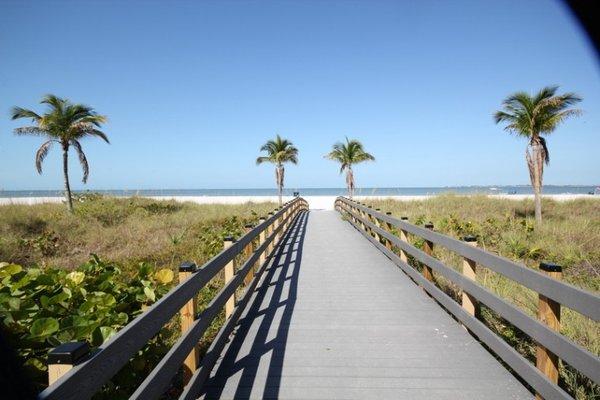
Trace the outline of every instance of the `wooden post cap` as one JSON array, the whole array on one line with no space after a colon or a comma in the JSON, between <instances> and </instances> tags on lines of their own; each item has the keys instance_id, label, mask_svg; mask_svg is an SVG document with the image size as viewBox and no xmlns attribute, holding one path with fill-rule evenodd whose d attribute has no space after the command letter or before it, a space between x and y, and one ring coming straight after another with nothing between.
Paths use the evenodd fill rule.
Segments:
<instances>
[{"instance_id":1,"label":"wooden post cap","mask_svg":"<svg viewBox=\"0 0 600 400\"><path fill-rule=\"evenodd\" d=\"M432 229L434 228L434 224L431 222L427 223L423 226L428 229Z\"/></svg>"},{"instance_id":2,"label":"wooden post cap","mask_svg":"<svg viewBox=\"0 0 600 400\"><path fill-rule=\"evenodd\" d=\"M401 220L408 220L408 217L406 216L401 216Z\"/></svg>"},{"instance_id":3,"label":"wooden post cap","mask_svg":"<svg viewBox=\"0 0 600 400\"><path fill-rule=\"evenodd\" d=\"M88 343L80 341L78 342L72 342L64 343L53 349L48 353L47 364L65 364L74 365L84 357L89 354L90 349Z\"/></svg>"},{"instance_id":4,"label":"wooden post cap","mask_svg":"<svg viewBox=\"0 0 600 400\"><path fill-rule=\"evenodd\" d=\"M466 242L475 242L477 241L477 237L473 235L467 235L463 237L462 240Z\"/></svg>"},{"instance_id":5,"label":"wooden post cap","mask_svg":"<svg viewBox=\"0 0 600 400\"><path fill-rule=\"evenodd\" d=\"M539 266L540 270L547 272L562 272L562 266L556 264L544 262L541 262Z\"/></svg>"},{"instance_id":6,"label":"wooden post cap","mask_svg":"<svg viewBox=\"0 0 600 400\"><path fill-rule=\"evenodd\" d=\"M235 242L235 240L233 236L224 236L223 239L224 241Z\"/></svg>"},{"instance_id":7,"label":"wooden post cap","mask_svg":"<svg viewBox=\"0 0 600 400\"><path fill-rule=\"evenodd\" d=\"M179 267L179 272L192 272L192 273L197 271L197 267L195 263L191 262L183 262Z\"/></svg>"}]
</instances>

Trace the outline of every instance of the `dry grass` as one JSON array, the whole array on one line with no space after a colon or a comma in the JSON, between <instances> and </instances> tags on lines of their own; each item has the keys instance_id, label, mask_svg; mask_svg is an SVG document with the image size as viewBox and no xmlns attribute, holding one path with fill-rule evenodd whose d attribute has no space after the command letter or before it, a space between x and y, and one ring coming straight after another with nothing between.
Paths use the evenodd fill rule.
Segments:
<instances>
[{"instance_id":1,"label":"dry grass","mask_svg":"<svg viewBox=\"0 0 600 400\"><path fill-rule=\"evenodd\" d=\"M155 263L157 268L174 267L184 261L193 261L200 265L222 244L222 236L230 234L239 236L245 223L256 222L260 216L264 215L276 206L271 203L250 203L238 205L204 205L137 198L122 199L93 196L76 204L75 214L69 214L61 204L19 205L2 206L0 214L0 260L25 265L37 265L73 268L88 260L90 253L98 254L104 259L116 262L125 267L143 261Z\"/></svg>"}]
</instances>

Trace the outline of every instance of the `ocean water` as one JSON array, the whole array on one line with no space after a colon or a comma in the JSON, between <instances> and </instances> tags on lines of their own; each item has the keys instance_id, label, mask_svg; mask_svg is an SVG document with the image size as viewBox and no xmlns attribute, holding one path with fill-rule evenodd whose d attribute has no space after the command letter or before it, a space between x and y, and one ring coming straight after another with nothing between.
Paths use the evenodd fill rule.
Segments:
<instances>
[{"instance_id":1,"label":"ocean water","mask_svg":"<svg viewBox=\"0 0 600 400\"><path fill-rule=\"evenodd\" d=\"M431 195L443 193L470 194L533 194L531 186L519 185L517 186L466 186L444 187L407 187L385 188L359 188L355 189L355 195L395 196L400 195ZM121 196L255 196L277 196L277 189L150 189L143 190L101 190L75 191L75 193L83 193L90 192ZM296 192L304 196L337 196L346 194L346 188L285 188L284 195L289 196ZM16 191L0 190L0 197L45 197L62 196L63 190L22 190ZM594 186L558 186L548 185L543 188L543 194L585 194L592 193L598 188Z\"/></svg>"}]
</instances>

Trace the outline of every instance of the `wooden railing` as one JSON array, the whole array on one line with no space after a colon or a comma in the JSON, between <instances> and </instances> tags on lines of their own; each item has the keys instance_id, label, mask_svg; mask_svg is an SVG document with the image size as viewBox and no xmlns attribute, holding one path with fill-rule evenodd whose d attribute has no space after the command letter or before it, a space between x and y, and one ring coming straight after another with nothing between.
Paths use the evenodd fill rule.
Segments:
<instances>
[{"instance_id":1,"label":"wooden railing","mask_svg":"<svg viewBox=\"0 0 600 400\"><path fill-rule=\"evenodd\" d=\"M335 203L335 208L347 217L348 221L365 236L410 277L485 344L517 374L535 390L537 398L554 399L571 399L570 395L558 386L559 358L597 384L600 384L600 358L559 333L561 304L597 322L600 320L600 297L556 279L560 276L560 266L542 263L539 268L547 273L542 273L476 247L474 237L468 237L462 241L434 232L431 224L421 227L407 222L406 218L398 219L350 199L339 197ZM539 293L538 320L532 317L478 283L475 279L477 263ZM538 343L535 366L477 318L479 304L483 304ZM433 245L439 245L463 257L463 269L461 274L432 256ZM457 302L436 285L434 273L444 277L462 290L461 303ZM422 273L407 263L409 255L422 265ZM425 241L422 250L411 244L411 238Z\"/></svg>"},{"instance_id":2,"label":"wooden railing","mask_svg":"<svg viewBox=\"0 0 600 400\"><path fill-rule=\"evenodd\" d=\"M274 250L280 243L290 228L308 206L304 199L297 197L259 221L256 227L246 226L247 233L236 241L231 238L225 238L223 251L198 269L193 263L185 263L180 267L179 284L105 343L94 354L89 354L87 343L82 342L66 343L53 350L49 355L49 386L39 395L39 399L89 399L97 392L151 339L156 335L167 322L180 312L182 335L132 395L130 399L157 399L163 394L182 367L185 386L179 399L197 399L202 386L251 296ZM196 316L196 294L223 269L226 283L203 311ZM199 359L197 346L202 337L224 307L226 319L203 358ZM236 290L245 284L245 291L236 299ZM243 259L237 271L234 264Z\"/></svg>"}]
</instances>

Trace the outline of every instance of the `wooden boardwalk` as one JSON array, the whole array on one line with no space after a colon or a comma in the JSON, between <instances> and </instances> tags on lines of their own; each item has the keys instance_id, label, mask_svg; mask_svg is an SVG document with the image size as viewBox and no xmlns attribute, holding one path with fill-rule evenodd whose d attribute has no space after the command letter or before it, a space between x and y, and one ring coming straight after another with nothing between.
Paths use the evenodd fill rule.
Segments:
<instances>
[{"instance_id":1,"label":"wooden boardwalk","mask_svg":"<svg viewBox=\"0 0 600 400\"><path fill-rule=\"evenodd\" d=\"M204 388L202 399L278 398L283 399L513 399L532 398L532 394L464 329L387 258L338 214L333 211L312 211L302 215L288 234L263 276L229 343L225 348Z\"/></svg>"}]
</instances>

